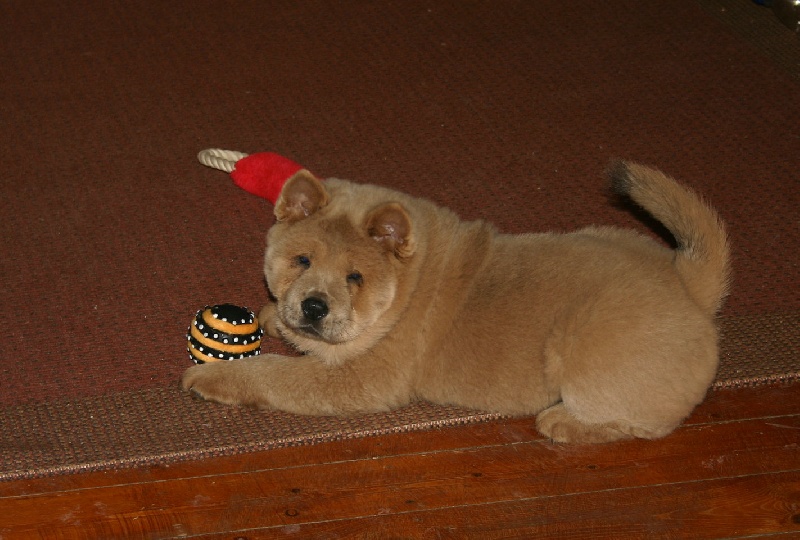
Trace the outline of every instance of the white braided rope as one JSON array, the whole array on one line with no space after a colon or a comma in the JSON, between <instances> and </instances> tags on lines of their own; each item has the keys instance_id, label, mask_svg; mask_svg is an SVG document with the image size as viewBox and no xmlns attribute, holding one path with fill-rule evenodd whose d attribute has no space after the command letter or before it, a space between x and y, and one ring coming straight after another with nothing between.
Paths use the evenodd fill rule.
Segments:
<instances>
[{"instance_id":1,"label":"white braided rope","mask_svg":"<svg viewBox=\"0 0 800 540\"><path fill-rule=\"evenodd\" d=\"M237 161L249 155L241 152L215 148L211 148L200 151L197 156L198 160L204 165L230 173L234 168Z\"/></svg>"}]
</instances>

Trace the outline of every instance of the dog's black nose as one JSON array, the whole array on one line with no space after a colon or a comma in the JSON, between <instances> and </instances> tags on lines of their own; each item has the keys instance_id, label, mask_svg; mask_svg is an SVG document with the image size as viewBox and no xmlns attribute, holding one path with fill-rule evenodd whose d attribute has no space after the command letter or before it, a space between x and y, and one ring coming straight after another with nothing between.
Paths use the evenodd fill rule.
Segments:
<instances>
[{"instance_id":1,"label":"dog's black nose","mask_svg":"<svg viewBox=\"0 0 800 540\"><path fill-rule=\"evenodd\" d=\"M301 308L304 315L309 321L318 321L324 318L329 312L328 306L324 300L314 297L309 297L301 302Z\"/></svg>"}]
</instances>

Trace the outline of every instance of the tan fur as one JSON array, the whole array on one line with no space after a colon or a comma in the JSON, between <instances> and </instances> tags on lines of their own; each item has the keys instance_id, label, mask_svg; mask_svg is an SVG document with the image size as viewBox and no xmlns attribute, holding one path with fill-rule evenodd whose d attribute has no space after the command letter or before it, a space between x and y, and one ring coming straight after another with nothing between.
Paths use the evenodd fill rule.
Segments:
<instances>
[{"instance_id":1,"label":"tan fur","mask_svg":"<svg viewBox=\"0 0 800 540\"><path fill-rule=\"evenodd\" d=\"M183 376L183 387L209 400L310 414L342 415L389 410L419 399L517 415L537 414L537 429L555 441L577 443L603 442L632 437L655 438L669 434L703 398L715 375L718 361L715 315L728 291L728 243L719 217L693 193L660 172L636 164L618 163L610 170L614 187L658 218L675 236L679 248L673 251L633 231L594 226L568 234L502 235L485 222L461 222L455 214L430 202L378 187L331 179L322 183L303 170L287 183L275 208L279 222L269 231L264 274L277 301L264 307L258 318L271 335L280 335L306 354L296 359L272 355L191 367Z\"/></svg>"}]
</instances>

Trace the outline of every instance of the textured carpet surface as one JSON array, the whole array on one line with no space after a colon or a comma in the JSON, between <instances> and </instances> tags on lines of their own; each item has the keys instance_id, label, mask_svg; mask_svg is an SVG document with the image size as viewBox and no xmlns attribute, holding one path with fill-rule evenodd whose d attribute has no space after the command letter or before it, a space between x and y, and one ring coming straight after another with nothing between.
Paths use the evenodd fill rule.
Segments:
<instances>
[{"instance_id":1,"label":"textured carpet surface","mask_svg":"<svg viewBox=\"0 0 800 540\"><path fill-rule=\"evenodd\" d=\"M235 188L225 174L205 168L194 160L198 150L212 146L251 152L270 149L299 161L318 174L381 184L433 199L470 219L485 218L507 232L571 229L594 223L647 229L632 213L609 202L603 171L612 156L653 164L694 186L716 206L728 224L734 248L735 286L721 317L723 336L719 385L743 385L798 377L800 145L800 39L745 0L687 2L616 0L591 6L552 1L259 2L254 0L120 3L11 0L0 4L0 61L4 74L0 81L0 278L2 282L0 321L0 479L154 462L486 419L493 416L422 404L397 413L346 420L301 418L220 407L195 401L175 388L180 374L189 364L183 336L194 311L207 304L229 302L258 307L266 299L260 269L265 233L272 221L270 204ZM284 344L269 342L269 351L285 351Z\"/></svg>"}]
</instances>

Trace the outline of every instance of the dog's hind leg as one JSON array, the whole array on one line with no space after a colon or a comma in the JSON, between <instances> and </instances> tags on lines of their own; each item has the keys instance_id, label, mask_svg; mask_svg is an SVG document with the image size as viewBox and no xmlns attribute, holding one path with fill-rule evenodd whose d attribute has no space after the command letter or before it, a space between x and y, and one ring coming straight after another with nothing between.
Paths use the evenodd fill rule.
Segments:
<instances>
[{"instance_id":1,"label":"dog's hind leg","mask_svg":"<svg viewBox=\"0 0 800 540\"><path fill-rule=\"evenodd\" d=\"M625 438L630 438L630 436L622 432L613 424L590 425L579 420L567 409L562 401L538 414L536 420L536 426L539 432L556 442L583 444L608 442Z\"/></svg>"},{"instance_id":2,"label":"dog's hind leg","mask_svg":"<svg viewBox=\"0 0 800 540\"><path fill-rule=\"evenodd\" d=\"M585 422L577 418L567 407L561 402L537 414L536 425L539 432L556 442L562 443L583 444L603 443L636 437L652 439L661 437L672 431L672 428L653 431L634 427L620 422L611 422L596 424Z\"/></svg>"},{"instance_id":3,"label":"dog's hind leg","mask_svg":"<svg viewBox=\"0 0 800 540\"><path fill-rule=\"evenodd\" d=\"M581 324L563 325L563 331L553 333L545 352L547 359L546 373L551 386L559 389L560 402L540 412L536 421L538 430L555 441L579 444L608 442L621 439L638 438L653 439L662 437L672 432L702 399L714 375L717 355L713 323L703 319L702 315L679 309L677 315L670 315L668 311L649 308L641 311L612 309L595 310L592 317L572 317Z\"/></svg>"}]
</instances>

